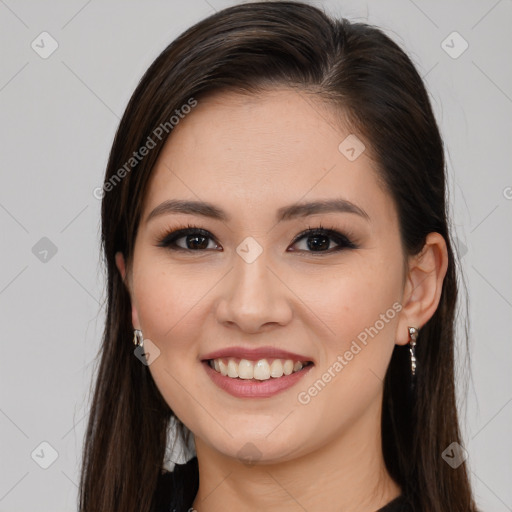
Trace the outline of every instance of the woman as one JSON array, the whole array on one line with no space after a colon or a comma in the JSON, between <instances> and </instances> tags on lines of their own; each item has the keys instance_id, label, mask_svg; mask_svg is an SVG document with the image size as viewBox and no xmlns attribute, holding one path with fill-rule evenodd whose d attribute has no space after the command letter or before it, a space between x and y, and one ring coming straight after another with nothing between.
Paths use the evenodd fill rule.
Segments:
<instances>
[{"instance_id":1,"label":"woman","mask_svg":"<svg viewBox=\"0 0 512 512\"><path fill-rule=\"evenodd\" d=\"M469 512L476 511L462 452L454 390L454 316L457 294L455 261L448 227L443 146L423 82L406 54L375 26L330 19L317 8L296 2L262 2L229 7L193 26L166 48L146 72L130 100L114 141L103 186L102 239L108 278L108 309L100 365L84 449L79 510L84 512L274 510ZM170 473L163 470L168 431L174 420L178 426L176 442L193 443L196 455Z\"/></svg>"}]
</instances>

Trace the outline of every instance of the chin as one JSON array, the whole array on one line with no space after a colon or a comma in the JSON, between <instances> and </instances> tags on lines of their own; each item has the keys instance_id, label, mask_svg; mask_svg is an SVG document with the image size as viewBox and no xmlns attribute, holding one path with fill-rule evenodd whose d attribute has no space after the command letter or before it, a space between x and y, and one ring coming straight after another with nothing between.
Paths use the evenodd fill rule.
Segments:
<instances>
[{"instance_id":1,"label":"chin","mask_svg":"<svg viewBox=\"0 0 512 512\"><path fill-rule=\"evenodd\" d=\"M255 435L251 432L247 432L244 436L240 431L235 438L223 436L221 440L210 439L206 442L223 456L239 460L243 465L252 466L281 463L292 460L306 452L305 445L306 439L297 439L295 443L289 436L284 436L280 438L271 439L275 433L271 433L270 436L264 435ZM270 428L269 432L273 432Z\"/></svg>"}]
</instances>

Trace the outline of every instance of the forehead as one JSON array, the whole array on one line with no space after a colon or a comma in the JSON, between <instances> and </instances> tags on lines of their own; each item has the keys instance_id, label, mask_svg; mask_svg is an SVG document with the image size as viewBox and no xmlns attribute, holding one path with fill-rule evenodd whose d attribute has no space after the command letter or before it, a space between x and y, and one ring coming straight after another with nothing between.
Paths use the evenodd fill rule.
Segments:
<instances>
[{"instance_id":1,"label":"forehead","mask_svg":"<svg viewBox=\"0 0 512 512\"><path fill-rule=\"evenodd\" d=\"M259 215L272 214L280 205L309 200L343 197L378 215L392 207L391 200L379 184L374 161L370 157L368 147L353 161L343 151L343 141L354 136L341 122L333 107L305 93L287 89L277 89L252 95L229 92L216 93L200 101L191 113L181 120L171 133L153 170L146 197L145 211L170 198L183 198L223 203L226 210L251 211Z\"/></svg>"}]
</instances>

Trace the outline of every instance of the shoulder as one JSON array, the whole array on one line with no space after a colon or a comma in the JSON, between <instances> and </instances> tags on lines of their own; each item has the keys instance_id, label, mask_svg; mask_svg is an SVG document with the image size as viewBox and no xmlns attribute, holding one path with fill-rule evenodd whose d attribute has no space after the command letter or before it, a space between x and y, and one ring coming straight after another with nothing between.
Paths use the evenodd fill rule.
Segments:
<instances>
[{"instance_id":1,"label":"shoulder","mask_svg":"<svg viewBox=\"0 0 512 512\"><path fill-rule=\"evenodd\" d=\"M383 507L376 512L414 512L414 509L410 500L406 496L402 494L394 499Z\"/></svg>"},{"instance_id":2,"label":"shoulder","mask_svg":"<svg viewBox=\"0 0 512 512\"><path fill-rule=\"evenodd\" d=\"M176 464L171 472L167 471L163 471L158 480L155 496L155 502L156 506L152 512L187 512L191 507L197 493L199 481L197 456L195 456L184 464ZM400 495L376 512L415 512L411 503L405 495Z\"/></svg>"},{"instance_id":3,"label":"shoulder","mask_svg":"<svg viewBox=\"0 0 512 512\"><path fill-rule=\"evenodd\" d=\"M153 512L187 512L192 505L194 499L197 493L199 481L197 456L195 456L184 464L176 464L171 472L165 471L160 475L157 484L155 495Z\"/></svg>"}]
</instances>

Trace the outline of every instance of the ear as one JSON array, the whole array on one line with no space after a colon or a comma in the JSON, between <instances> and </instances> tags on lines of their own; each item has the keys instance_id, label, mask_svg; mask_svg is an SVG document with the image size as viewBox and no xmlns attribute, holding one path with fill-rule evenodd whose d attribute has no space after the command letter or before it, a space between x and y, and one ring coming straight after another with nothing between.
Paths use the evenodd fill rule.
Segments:
<instances>
[{"instance_id":1,"label":"ear","mask_svg":"<svg viewBox=\"0 0 512 512\"><path fill-rule=\"evenodd\" d=\"M409 267L404 288L401 310L396 335L396 344L405 345L409 342L408 326L421 329L434 314L439 304L444 280L448 266L448 254L445 240L442 235L436 232L432 232L427 235L424 247L419 254L412 256L409 260Z\"/></svg>"},{"instance_id":2,"label":"ear","mask_svg":"<svg viewBox=\"0 0 512 512\"><path fill-rule=\"evenodd\" d=\"M124 258L124 256L121 252L117 252L115 255L115 262L118 269L122 277L122 279L125 283L126 273L126 266Z\"/></svg>"},{"instance_id":3,"label":"ear","mask_svg":"<svg viewBox=\"0 0 512 512\"><path fill-rule=\"evenodd\" d=\"M131 286L130 281L127 277L126 263L122 252L117 252L115 255L115 262L118 269L127 288L131 298L132 320L132 324L135 329L140 329L140 324L137 310L132 297Z\"/></svg>"}]
</instances>

